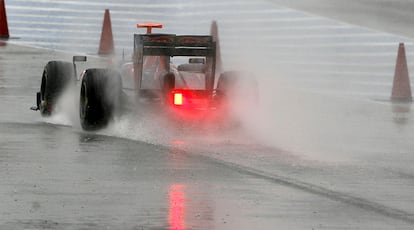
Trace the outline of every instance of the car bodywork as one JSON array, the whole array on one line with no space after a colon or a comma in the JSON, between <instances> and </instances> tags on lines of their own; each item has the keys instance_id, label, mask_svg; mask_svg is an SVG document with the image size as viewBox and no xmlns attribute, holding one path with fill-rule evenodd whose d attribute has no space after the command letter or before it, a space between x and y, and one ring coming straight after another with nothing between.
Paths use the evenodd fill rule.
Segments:
<instances>
[{"instance_id":1,"label":"car bodywork","mask_svg":"<svg viewBox=\"0 0 414 230\"><path fill-rule=\"evenodd\" d=\"M211 36L178 35L170 34L138 34L134 36L134 49L133 62L125 65L122 72L130 75L123 78L134 78L134 88L138 97L140 102L144 101L162 104L171 117L183 121L191 121L203 119L209 119L218 115L214 112L219 109L219 93L215 90L216 48L216 44ZM178 58L180 64L174 65L172 59Z\"/></svg>"}]
</instances>

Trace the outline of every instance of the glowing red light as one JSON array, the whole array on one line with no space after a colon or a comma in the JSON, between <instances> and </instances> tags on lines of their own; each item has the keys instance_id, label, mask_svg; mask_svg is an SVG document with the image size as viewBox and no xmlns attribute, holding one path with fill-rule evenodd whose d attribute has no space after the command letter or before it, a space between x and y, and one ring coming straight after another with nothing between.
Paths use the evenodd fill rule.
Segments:
<instances>
[{"instance_id":1,"label":"glowing red light","mask_svg":"<svg viewBox=\"0 0 414 230\"><path fill-rule=\"evenodd\" d=\"M174 93L174 105L183 105L184 99L183 94L181 93Z\"/></svg>"}]
</instances>

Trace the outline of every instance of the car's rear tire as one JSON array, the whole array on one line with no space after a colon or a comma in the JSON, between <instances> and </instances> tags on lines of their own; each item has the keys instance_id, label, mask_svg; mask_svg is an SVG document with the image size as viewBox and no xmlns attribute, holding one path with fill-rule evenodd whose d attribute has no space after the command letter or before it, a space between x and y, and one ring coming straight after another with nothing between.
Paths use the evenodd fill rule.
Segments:
<instances>
[{"instance_id":1,"label":"car's rear tire","mask_svg":"<svg viewBox=\"0 0 414 230\"><path fill-rule=\"evenodd\" d=\"M75 75L75 71L73 63L69 62L57 61L51 61L46 64L43 72L41 84L39 100L38 101L38 108L42 116L48 116L52 115L55 110L56 105L58 99L66 88L72 81L74 84Z\"/></svg>"},{"instance_id":2,"label":"car's rear tire","mask_svg":"<svg viewBox=\"0 0 414 230\"><path fill-rule=\"evenodd\" d=\"M122 84L120 75L117 71L109 69L89 69L85 71L82 80L80 94L80 103L79 108L81 125L84 130L97 130L106 127L111 120L119 110L121 101Z\"/></svg>"},{"instance_id":3,"label":"car's rear tire","mask_svg":"<svg viewBox=\"0 0 414 230\"><path fill-rule=\"evenodd\" d=\"M227 71L229 72L225 72L221 73L217 84L217 89L223 92L224 93L231 91L234 87L239 77L237 72L231 71Z\"/></svg>"},{"instance_id":4,"label":"car's rear tire","mask_svg":"<svg viewBox=\"0 0 414 230\"><path fill-rule=\"evenodd\" d=\"M257 80L253 75L239 72L235 71L226 71L221 74L218 81L217 86L217 91L225 98L229 99L233 97L239 97L243 96L244 99L248 99L251 101L257 101L259 96L259 92Z\"/></svg>"},{"instance_id":5,"label":"car's rear tire","mask_svg":"<svg viewBox=\"0 0 414 230\"><path fill-rule=\"evenodd\" d=\"M234 71L228 71L222 73L217 83L217 100L218 104L226 108L233 107L236 105L239 107L243 107L251 109L257 108L259 104L259 88L256 77L249 73L246 73Z\"/></svg>"},{"instance_id":6,"label":"car's rear tire","mask_svg":"<svg viewBox=\"0 0 414 230\"><path fill-rule=\"evenodd\" d=\"M223 113L223 119L221 122L221 126L227 128L239 128L242 124L243 117L250 116L256 112L259 104L259 91L256 78L251 74L234 71L229 71L221 74L217 85L217 103L220 107Z\"/></svg>"}]
</instances>

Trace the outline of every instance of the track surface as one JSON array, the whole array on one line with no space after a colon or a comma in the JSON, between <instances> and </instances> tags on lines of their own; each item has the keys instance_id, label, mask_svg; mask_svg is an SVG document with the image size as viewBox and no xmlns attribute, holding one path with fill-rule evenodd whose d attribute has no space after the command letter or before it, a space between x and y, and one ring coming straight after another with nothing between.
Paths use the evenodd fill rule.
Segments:
<instances>
[{"instance_id":1,"label":"track surface","mask_svg":"<svg viewBox=\"0 0 414 230\"><path fill-rule=\"evenodd\" d=\"M410 0L366 0L362 1L354 0L349 1L331 0L300 0L296 1L278 0L272 0L272 2L286 6L324 16L353 24L372 28L377 30L386 31L390 33L403 35L412 38L414 37L414 31L412 27L414 20L411 13L414 8L414 1Z\"/></svg>"},{"instance_id":2,"label":"track surface","mask_svg":"<svg viewBox=\"0 0 414 230\"><path fill-rule=\"evenodd\" d=\"M305 229L412 229L414 225L413 138L413 120L409 105L393 105L386 101L389 95L397 46L404 38L310 15L267 2L230 1L205 1L140 4L124 1L115 4L96 2L58 1L30 1L16 0L7 2L10 31L15 38L6 43L0 41L0 166L1 229ZM57 59L70 60L72 52L95 53L104 8L111 8L118 58L123 48L128 54L135 23L141 21L165 21L166 32L189 33L208 33L209 22L214 18L219 21L225 64L229 67L248 63L250 68L260 75L262 108L256 119L245 118L245 130L234 132L176 132L157 125L157 120L127 116L117 121L106 130L98 133L84 133L76 121L76 108L69 107L57 116L45 120L27 109L34 104L34 94L39 89L41 69L48 60ZM93 63L105 64L107 59L90 57ZM408 59L411 55L411 44L407 43ZM29 45L47 49L30 48L20 45ZM75 96L78 92L70 92L67 96Z\"/></svg>"}]
</instances>

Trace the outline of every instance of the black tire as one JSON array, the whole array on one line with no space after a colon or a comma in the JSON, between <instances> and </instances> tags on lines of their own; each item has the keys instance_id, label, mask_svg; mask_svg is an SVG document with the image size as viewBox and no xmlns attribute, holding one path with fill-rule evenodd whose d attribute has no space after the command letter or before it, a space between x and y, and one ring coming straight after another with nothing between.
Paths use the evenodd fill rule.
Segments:
<instances>
[{"instance_id":1,"label":"black tire","mask_svg":"<svg viewBox=\"0 0 414 230\"><path fill-rule=\"evenodd\" d=\"M235 88L239 80L239 73L234 71L227 71L229 72L224 72L221 74L220 75L217 85L217 89L223 93L226 94L232 93L231 92L236 89Z\"/></svg>"},{"instance_id":2,"label":"black tire","mask_svg":"<svg viewBox=\"0 0 414 230\"><path fill-rule=\"evenodd\" d=\"M55 109L57 101L63 92L67 87L70 83L74 83L75 75L75 71L73 63L69 62L57 61L50 61L44 68L41 84L40 93L40 99L38 102L38 107L42 116L48 116L52 115Z\"/></svg>"},{"instance_id":3,"label":"black tire","mask_svg":"<svg viewBox=\"0 0 414 230\"><path fill-rule=\"evenodd\" d=\"M79 108L81 125L84 130L97 130L106 127L111 120L119 110L121 101L122 84L120 75L117 71L109 69L88 69L84 74L82 80L80 94L80 103Z\"/></svg>"},{"instance_id":4,"label":"black tire","mask_svg":"<svg viewBox=\"0 0 414 230\"><path fill-rule=\"evenodd\" d=\"M259 97L259 92L257 80L254 75L239 72L235 71L228 71L222 73L219 78L217 85L217 90L220 95L222 100L230 100L234 99L238 100L238 97L243 97L243 99L252 105L256 104L257 105Z\"/></svg>"}]
</instances>

